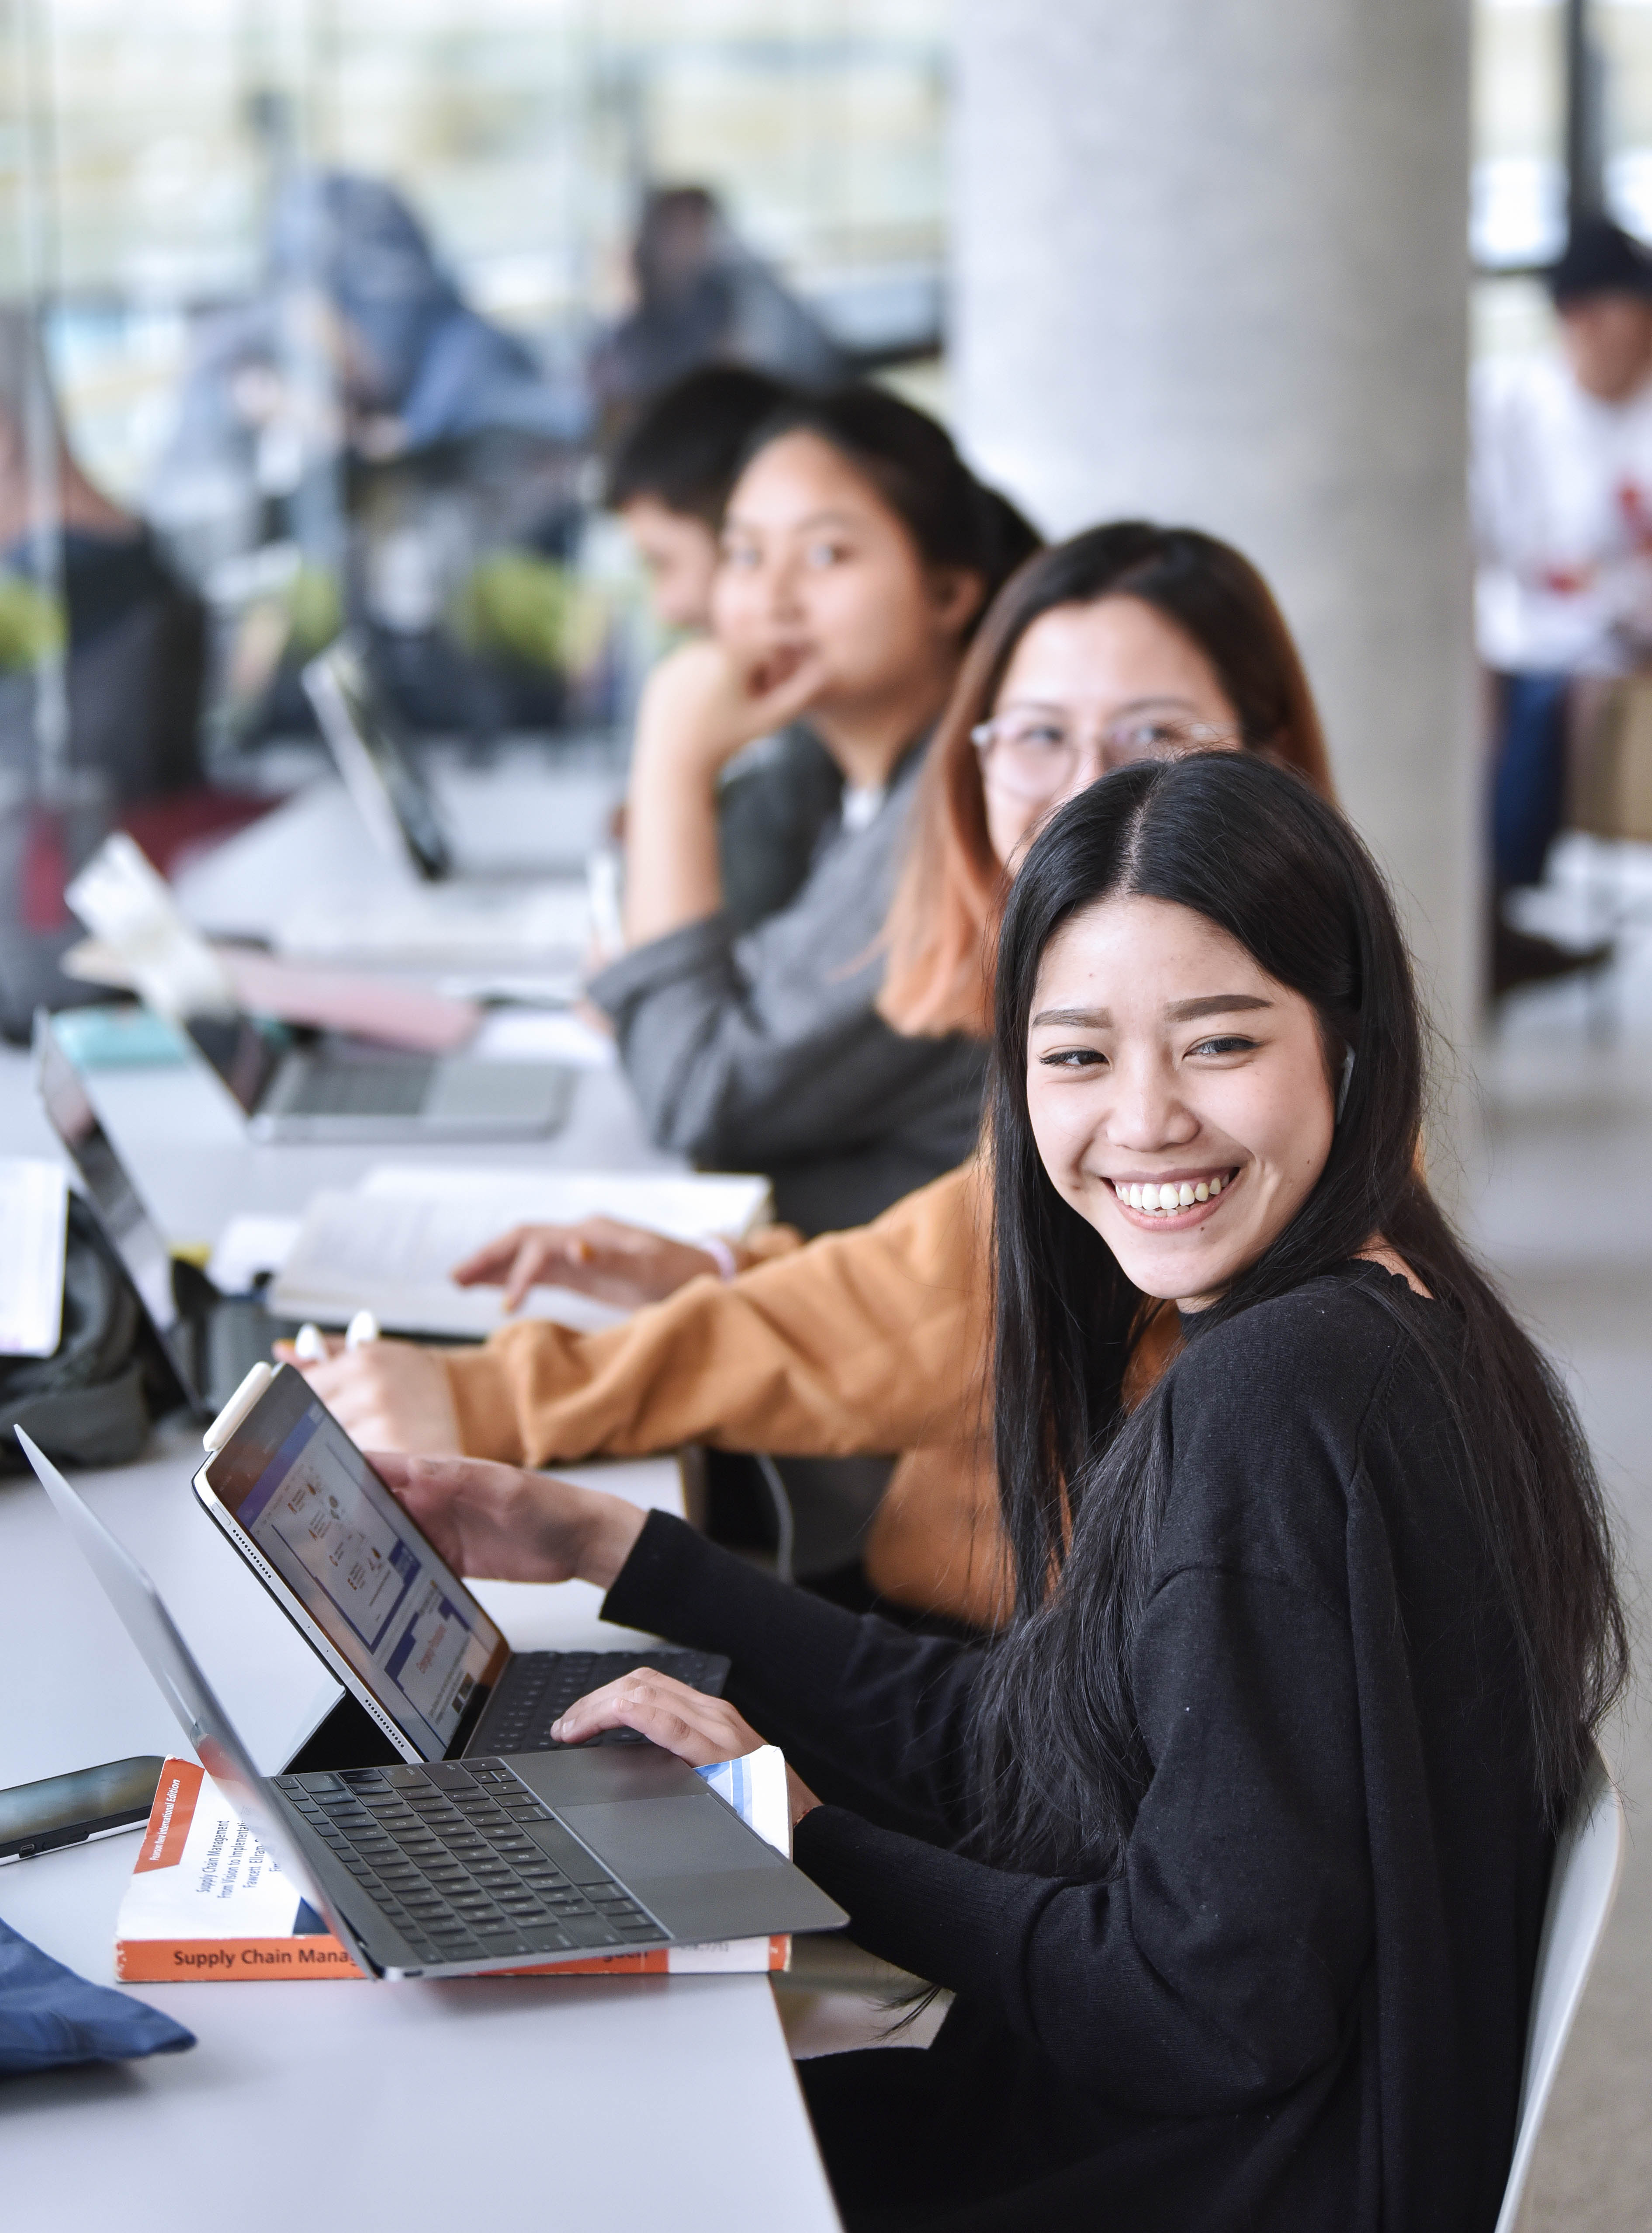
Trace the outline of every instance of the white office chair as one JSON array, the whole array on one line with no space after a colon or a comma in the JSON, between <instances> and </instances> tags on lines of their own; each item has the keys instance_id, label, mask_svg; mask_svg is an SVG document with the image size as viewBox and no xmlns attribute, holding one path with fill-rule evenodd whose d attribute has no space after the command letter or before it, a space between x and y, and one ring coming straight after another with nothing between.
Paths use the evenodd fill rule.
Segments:
<instances>
[{"instance_id":1,"label":"white office chair","mask_svg":"<svg viewBox=\"0 0 1652 2233\"><path fill-rule=\"evenodd\" d=\"M1616 1898L1625 1844L1624 1807L1597 1749L1576 1807L1558 1841L1538 1951L1513 2155L1495 2233L1513 2233L1544 2115L1578 2004Z\"/></svg>"}]
</instances>

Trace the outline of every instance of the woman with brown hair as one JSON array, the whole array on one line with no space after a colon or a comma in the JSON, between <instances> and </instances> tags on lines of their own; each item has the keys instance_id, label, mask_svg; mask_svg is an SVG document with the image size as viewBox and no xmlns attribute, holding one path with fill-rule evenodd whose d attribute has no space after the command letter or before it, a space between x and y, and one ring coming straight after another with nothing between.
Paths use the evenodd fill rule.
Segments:
<instances>
[{"instance_id":1,"label":"woman with brown hair","mask_svg":"<svg viewBox=\"0 0 1652 2233\"><path fill-rule=\"evenodd\" d=\"M1023 566L994 603L970 653L925 771L903 875L888 925L890 959L879 1010L899 1030L915 1036L962 1029L984 1037L992 1014L990 927L1021 855L1047 814L1083 781L1134 759L1163 758L1223 743L1243 745L1294 768L1326 798L1333 791L1324 736L1301 659L1265 581L1235 549L1200 531L1125 521L1084 532ZM1088 762L1074 707L1085 696L1104 711ZM1226 704L1223 719L1207 691L1213 675Z\"/></svg>"},{"instance_id":2,"label":"woman with brown hair","mask_svg":"<svg viewBox=\"0 0 1652 2233\"><path fill-rule=\"evenodd\" d=\"M563 1227L517 1227L457 1271L461 1282L503 1284L513 1303L542 1279L641 1307L626 1325L593 1335L535 1320L506 1328L478 1350L445 1352L386 1341L309 1366L317 1390L366 1448L466 1453L534 1464L656 1451L695 1442L784 1457L904 1452L865 1540L864 1573L830 1577L831 1593L983 1625L1005 1606L986 1393L990 1280L985 1196L972 1161L896 1204L871 1224L799 1245L778 1229L720 1256L600 1219ZM1096 528L1026 562L983 621L929 751L889 924L881 1012L905 1033L985 1032L991 1006L989 923L1031 838L1062 800L1126 762L1226 746L1264 752L1330 795L1325 745L1298 652L1265 582L1235 550L1198 531L1128 521ZM1143 1384L1159 1353L1148 1342L1137 1360Z\"/></svg>"}]
</instances>

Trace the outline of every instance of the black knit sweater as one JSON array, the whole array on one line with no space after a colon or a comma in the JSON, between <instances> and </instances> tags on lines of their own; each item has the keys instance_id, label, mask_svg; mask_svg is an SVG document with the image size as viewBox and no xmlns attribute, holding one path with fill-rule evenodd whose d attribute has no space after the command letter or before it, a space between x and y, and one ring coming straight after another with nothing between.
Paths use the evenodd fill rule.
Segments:
<instances>
[{"instance_id":1,"label":"black knit sweater","mask_svg":"<svg viewBox=\"0 0 1652 2233\"><path fill-rule=\"evenodd\" d=\"M857 1942L956 1993L942 2033L928 2051L841 2055L803 2066L803 2079L840 2204L851 2227L1278 2229L1278 2233L1479 2233L1494 2223L1512 2145L1527 2007L1551 1852L1532 1786L1512 1639L1459 1488L1460 1445L1408 1323L1432 1305L1374 1266L1355 1264L1207 1331L1188 1319L1189 1344L1154 1396L1171 1452L1171 1490L1131 1674L1151 1774L1117 1874L1106 1881L1019 1874L966 1858L965 1754L979 1651L905 1633L781 1587L662 1514L651 1517L604 1606L609 1618L732 1656L732 1700L830 1800L797 1826L797 1862L849 1911Z\"/></svg>"}]
</instances>

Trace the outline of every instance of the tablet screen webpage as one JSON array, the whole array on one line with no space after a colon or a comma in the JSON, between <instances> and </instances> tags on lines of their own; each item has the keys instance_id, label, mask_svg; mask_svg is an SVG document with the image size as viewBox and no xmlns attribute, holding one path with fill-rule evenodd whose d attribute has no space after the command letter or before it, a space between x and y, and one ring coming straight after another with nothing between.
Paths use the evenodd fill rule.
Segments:
<instances>
[{"instance_id":1,"label":"tablet screen webpage","mask_svg":"<svg viewBox=\"0 0 1652 2233\"><path fill-rule=\"evenodd\" d=\"M246 1422L251 1436L237 1435L205 1470L217 1499L391 1717L427 1759L443 1758L508 1656L501 1633L434 1550L324 1407L283 1375ZM263 1419L279 1392L296 1416Z\"/></svg>"}]
</instances>

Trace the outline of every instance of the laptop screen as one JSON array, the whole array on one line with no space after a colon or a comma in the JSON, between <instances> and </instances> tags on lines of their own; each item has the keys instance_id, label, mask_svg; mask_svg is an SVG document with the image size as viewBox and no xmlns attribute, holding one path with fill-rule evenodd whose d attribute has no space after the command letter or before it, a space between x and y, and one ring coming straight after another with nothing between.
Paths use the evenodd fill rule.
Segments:
<instances>
[{"instance_id":1,"label":"laptop screen","mask_svg":"<svg viewBox=\"0 0 1652 2233\"><path fill-rule=\"evenodd\" d=\"M446 1757L462 1727L473 1722L509 1654L502 1634L298 1374L289 1369L278 1373L270 1390L204 1472L218 1501L386 1711L427 1760Z\"/></svg>"},{"instance_id":2,"label":"laptop screen","mask_svg":"<svg viewBox=\"0 0 1652 2233\"><path fill-rule=\"evenodd\" d=\"M231 1017L197 1016L185 1019L187 1033L245 1114L254 1114L287 1048L286 1034L278 1025L266 1025L245 1013Z\"/></svg>"},{"instance_id":3,"label":"laptop screen","mask_svg":"<svg viewBox=\"0 0 1652 2233\"><path fill-rule=\"evenodd\" d=\"M170 1253L150 1218L94 1110L81 1075L58 1041L49 1018L42 1012L36 1025L35 1058L37 1089L47 1118L75 1166L84 1188L146 1311L185 1395L193 1401L198 1392L182 1362L183 1331L174 1294Z\"/></svg>"},{"instance_id":4,"label":"laptop screen","mask_svg":"<svg viewBox=\"0 0 1652 2233\"><path fill-rule=\"evenodd\" d=\"M305 669L302 680L341 774L371 831L391 829L419 876L438 882L452 874L452 852L436 801L412 747L401 734L357 646L347 638L340 640Z\"/></svg>"}]
</instances>

